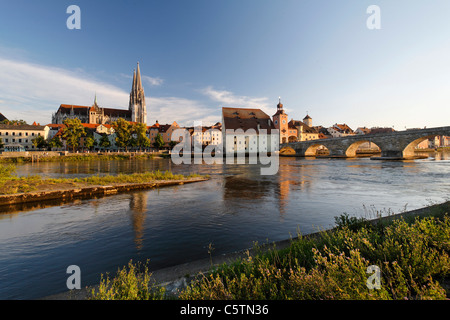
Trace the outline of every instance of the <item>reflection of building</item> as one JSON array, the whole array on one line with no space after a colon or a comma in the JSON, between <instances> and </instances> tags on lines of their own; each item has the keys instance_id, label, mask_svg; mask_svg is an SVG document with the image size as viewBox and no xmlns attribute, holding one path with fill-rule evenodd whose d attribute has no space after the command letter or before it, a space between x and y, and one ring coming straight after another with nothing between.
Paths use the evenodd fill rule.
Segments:
<instances>
[{"instance_id":1,"label":"reflection of building","mask_svg":"<svg viewBox=\"0 0 450 320\"><path fill-rule=\"evenodd\" d=\"M135 235L135 242L137 249L141 249L143 245L143 240L145 224L145 220L147 209L147 198L148 192L135 192L131 194L130 205L132 224Z\"/></svg>"},{"instance_id":2,"label":"reflection of building","mask_svg":"<svg viewBox=\"0 0 450 320\"><path fill-rule=\"evenodd\" d=\"M97 124L109 124L121 118L131 122L147 123L147 114L145 101L144 90L142 85L140 71L138 62L137 69L134 71L132 87L130 94L129 105L128 110L126 109L103 108L98 105L96 96L92 106L84 106L65 104L61 104L57 112L52 115L52 124L62 124L64 120L78 118L82 123Z\"/></svg>"},{"instance_id":3,"label":"reflection of building","mask_svg":"<svg viewBox=\"0 0 450 320\"><path fill-rule=\"evenodd\" d=\"M271 193L271 188L273 191L274 185L268 181L264 181L257 179L259 178L251 179L245 178L237 176L225 176L224 191L224 200L233 199L247 199L251 200L260 199L265 197Z\"/></svg>"}]
</instances>

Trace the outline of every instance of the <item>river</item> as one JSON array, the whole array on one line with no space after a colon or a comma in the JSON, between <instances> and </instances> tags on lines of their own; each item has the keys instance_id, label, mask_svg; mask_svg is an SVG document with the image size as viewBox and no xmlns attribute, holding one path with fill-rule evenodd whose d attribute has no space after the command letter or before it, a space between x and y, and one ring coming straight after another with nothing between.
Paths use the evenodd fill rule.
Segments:
<instances>
[{"instance_id":1,"label":"river","mask_svg":"<svg viewBox=\"0 0 450 320\"><path fill-rule=\"evenodd\" d=\"M170 170L176 173L197 173L211 175L210 181L145 191L132 192L95 199L82 200L0 213L0 299L35 299L66 291L67 267L74 264L80 267L82 287L99 283L101 273L113 273L130 261L150 261L150 269L157 269L209 257L208 246L214 247L213 254L223 254L252 247L255 242L265 243L282 240L334 226L334 218L344 213L369 218L413 209L450 200L450 152L433 154L429 158L411 161L375 161L368 158L344 159L318 158L281 158L277 175L261 176L259 165L175 165L168 159L73 162L46 162L17 165L17 175L39 174L44 177L71 177L95 174L143 172L149 170Z\"/></svg>"}]
</instances>

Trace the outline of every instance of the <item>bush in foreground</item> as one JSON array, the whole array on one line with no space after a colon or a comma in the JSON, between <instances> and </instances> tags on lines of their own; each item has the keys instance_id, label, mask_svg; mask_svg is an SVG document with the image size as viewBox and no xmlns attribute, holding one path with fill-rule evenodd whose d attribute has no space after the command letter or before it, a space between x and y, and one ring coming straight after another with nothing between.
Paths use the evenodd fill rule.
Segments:
<instances>
[{"instance_id":1,"label":"bush in foreground","mask_svg":"<svg viewBox=\"0 0 450 320\"><path fill-rule=\"evenodd\" d=\"M410 223L401 218L386 224L375 224L362 220L349 220L344 217L336 220L339 225L334 230L321 232L319 237L300 237L292 240L289 247L282 250L270 249L264 252L256 246L256 254L232 263L219 266L206 275L199 276L191 285L179 293L178 298L191 300L210 299L256 300L285 299L365 299L446 299L447 295L446 291L439 282L449 276L450 268L450 219L446 213L439 218L434 217L416 218ZM381 289L369 289L367 282L369 275L366 269L373 264L381 269ZM120 283L120 290L128 291L126 281ZM134 286L132 281L128 287L133 291ZM125 274L120 274L121 279L126 279ZM97 294L93 299L102 299Z\"/></svg>"}]
</instances>

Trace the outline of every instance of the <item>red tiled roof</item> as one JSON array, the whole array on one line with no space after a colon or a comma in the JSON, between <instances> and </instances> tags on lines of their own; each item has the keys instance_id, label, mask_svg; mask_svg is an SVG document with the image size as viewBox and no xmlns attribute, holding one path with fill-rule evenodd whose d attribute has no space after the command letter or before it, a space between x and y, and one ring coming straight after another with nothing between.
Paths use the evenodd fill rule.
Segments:
<instances>
[{"instance_id":1,"label":"red tiled roof","mask_svg":"<svg viewBox=\"0 0 450 320\"><path fill-rule=\"evenodd\" d=\"M335 124L333 127L337 130L343 133L353 133L353 130L346 124Z\"/></svg>"},{"instance_id":2,"label":"red tiled roof","mask_svg":"<svg viewBox=\"0 0 450 320\"><path fill-rule=\"evenodd\" d=\"M62 128L66 126L63 124L51 124L53 123L45 125L49 127L52 129Z\"/></svg>"},{"instance_id":3,"label":"red tiled roof","mask_svg":"<svg viewBox=\"0 0 450 320\"><path fill-rule=\"evenodd\" d=\"M87 115L90 109L91 110L95 110L95 106L85 106L75 105L61 104L58 111L62 109L64 109L65 114L66 113L70 112L73 107L74 113L75 114L83 114ZM104 111L105 115L119 116L123 115L127 116L131 116L131 111L127 109L104 108L100 108Z\"/></svg>"},{"instance_id":4,"label":"red tiled roof","mask_svg":"<svg viewBox=\"0 0 450 320\"><path fill-rule=\"evenodd\" d=\"M94 124L82 123L82 125L86 128L95 129L101 124Z\"/></svg>"},{"instance_id":5,"label":"red tiled roof","mask_svg":"<svg viewBox=\"0 0 450 320\"><path fill-rule=\"evenodd\" d=\"M222 113L224 121L224 125L225 129L243 129L245 133L249 129L253 129L258 130L258 128L267 130L267 134L273 129L275 129L275 127L269 116L264 112L260 109L240 108L234 108L222 107Z\"/></svg>"},{"instance_id":6,"label":"red tiled roof","mask_svg":"<svg viewBox=\"0 0 450 320\"><path fill-rule=\"evenodd\" d=\"M288 125L294 127L294 128L302 126L303 128L303 132L306 133L318 133L318 131L314 128L311 127L307 125L303 122L298 120L293 120L289 121Z\"/></svg>"}]
</instances>

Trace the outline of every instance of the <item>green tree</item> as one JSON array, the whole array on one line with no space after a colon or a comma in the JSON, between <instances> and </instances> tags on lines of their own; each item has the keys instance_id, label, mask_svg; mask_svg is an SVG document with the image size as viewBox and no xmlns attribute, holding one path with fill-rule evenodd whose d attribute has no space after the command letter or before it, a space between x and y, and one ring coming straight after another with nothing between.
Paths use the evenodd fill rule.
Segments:
<instances>
[{"instance_id":1,"label":"green tree","mask_svg":"<svg viewBox=\"0 0 450 320\"><path fill-rule=\"evenodd\" d=\"M90 149L94 146L95 142L95 138L94 140L93 136L88 136L85 140L84 146L89 149Z\"/></svg>"},{"instance_id":2,"label":"green tree","mask_svg":"<svg viewBox=\"0 0 450 320\"><path fill-rule=\"evenodd\" d=\"M4 148L4 144L2 138L0 138L0 149L3 148Z\"/></svg>"},{"instance_id":3,"label":"green tree","mask_svg":"<svg viewBox=\"0 0 450 320\"><path fill-rule=\"evenodd\" d=\"M100 139L99 142L99 146L106 149L110 147L111 145L111 143L109 139L107 134L103 134Z\"/></svg>"},{"instance_id":4,"label":"green tree","mask_svg":"<svg viewBox=\"0 0 450 320\"><path fill-rule=\"evenodd\" d=\"M151 146L151 140L146 136L147 126L143 123L138 123L134 125L133 130L136 135L136 146L140 148L139 149L143 148L147 148Z\"/></svg>"},{"instance_id":5,"label":"green tree","mask_svg":"<svg viewBox=\"0 0 450 320\"><path fill-rule=\"evenodd\" d=\"M39 135L36 138L32 139L32 144L38 149L42 149L47 147L47 143L43 136Z\"/></svg>"},{"instance_id":6,"label":"green tree","mask_svg":"<svg viewBox=\"0 0 450 320\"><path fill-rule=\"evenodd\" d=\"M63 146L63 144L59 136L55 136L48 142L48 146L52 148L62 148Z\"/></svg>"},{"instance_id":7,"label":"green tree","mask_svg":"<svg viewBox=\"0 0 450 320\"><path fill-rule=\"evenodd\" d=\"M27 122L23 120L10 120L6 119L1 122L1 123L11 125L18 125L27 124Z\"/></svg>"},{"instance_id":8,"label":"green tree","mask_svg":"<svg viewBox=\"0 0 450 320\"><path fill-rule=\"evenodd\" d=\"M174 141L173 140L169 142L169 146L171 150L172 150L174 146L178 144L180 142Z\"/></svg>"},{"instance_id":9,"label":"green tree","mask_svg":"<svg viewBox=\"0 0 450 320\"><path fill-rule=\"evenodd\" d=\"M119 118L119 119L112 123L112 125L115 131L116 135L116 143L119 148L125 148L126 151L128 146L129 146L130 140L132 136L132 125L127 121L121 118Z\"/></svg>"},{"instance_id":10,"label":"green tree","mask_svg":"<svg viewBox=\"0 0 450 320\"><path fill-rule=\"evenodd\" d=\"M77 147L78 147L80 142L80 138L86 134L85 130L81 122L78 118L74 118L76 119L66 119L64 122L65 126L66 126L63 131L63 138L67 141L67 145L71 146L73 150L73 153Z\"/></svg>"},{"instance_id":11,"label":"green tree","mask_svg":"<svg viewBox=\"0 0 450 320\"><path fill-rule=\"evenodd\" d=\"M154 141L153 146L159 150L160 149L165 145L162 135L159 132L155 138L155 143Z\"/></svg>"}]
</instances>

